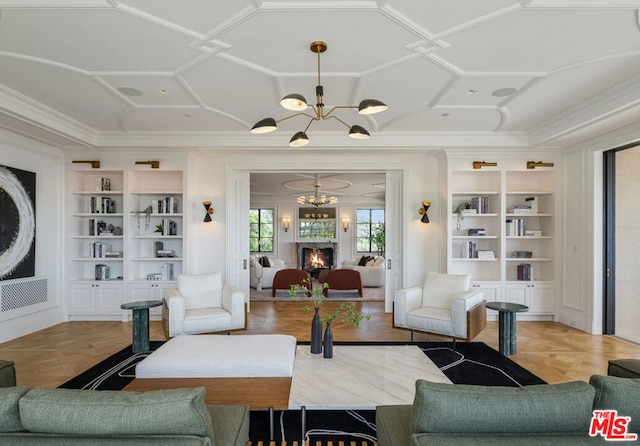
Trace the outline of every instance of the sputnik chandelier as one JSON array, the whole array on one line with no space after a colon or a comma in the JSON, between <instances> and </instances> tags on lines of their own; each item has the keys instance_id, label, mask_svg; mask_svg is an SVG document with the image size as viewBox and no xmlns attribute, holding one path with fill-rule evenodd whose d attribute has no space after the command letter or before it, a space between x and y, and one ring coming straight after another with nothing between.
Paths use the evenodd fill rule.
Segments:
<instances>
[{"instance_id":1,"label":"sputnik chandelier","mask_svg":"<svg viewBox=\"0 0 640 446\"><path fill-rule=\"evenodd\" d=\"M328 204L336 204L339 200L334 196L327 198L326 195L319 195L319 189L321 185L319 181L319 175L316 175L316 181L314 185L315 191L315 196L312 195L308 197L302 196L298 197L297 200L298 204L304 205L306 204L315 206L317 208L323 205Z\"/></svg>"},{"instance_id":2,"label":"sputnik chandelier","mask_svg":"<svg viewBox=\"0 0 640 446\"><path fill-rule=\"evenodd\" d=\"M325 113L323 99L323 87L320 81L320 54L327 50L327 43L320 41L311 42L310 49L312 52L317 53L318 67L316 93L316 106L309 104L303 95L295 93L286 95L279 103L283 108L298 112L284 118L276 120L270 117L261 120L252 127L251 133L267 133L277 130L277 123L301 115L311 118L305 129L294 134L289 143L290 147L301 147L309 143L309 140L306 132L314 121L326 120L332 118L349 128L349 136L356 139L370 139L370 134L366 129L358 125L349 125L341 119L332 114L336 109L347 108L357 108L359 114L373 114L381 112L387 109L387 105L380 101L375 99L366 99L360 102L359 106L335 106ZM314 110L315 116L305 112L308 106Z\"/></svg>"}]
</instances>

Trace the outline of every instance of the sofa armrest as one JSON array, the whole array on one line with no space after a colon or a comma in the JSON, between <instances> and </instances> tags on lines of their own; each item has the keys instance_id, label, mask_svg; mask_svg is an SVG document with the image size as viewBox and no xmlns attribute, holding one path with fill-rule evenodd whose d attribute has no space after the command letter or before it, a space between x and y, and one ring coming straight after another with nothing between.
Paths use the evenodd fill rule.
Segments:
<instances>
[{"instance_id":1,"label":"sofa armrest","mask_svg":"<svg viewBox=\"0 0 640 446\"><path fill-rule=\"evenodd\" d=\"M224 309L228 311L231 315L232 320L231 324L233 329L245 328L245 297L243 292L238 288L227 285L224 285L222 291L222 305Z\"/></svg>"},{"instance_id":2,"label":"sofa armrest","mask_svg":"<svg viewBox=\"0 0 640 446\"><path fill-rule=\"evenodd\" d=\"M169 337L173 337L184 333L182 327L185 316L185 306L184 299L178 289L169 288L165 290L165 302L167 306L168 312Z\"/></svg>"},{"instance_id":3,"label":"sofa armrest","mask_svg":"<svg viewBox=\"0 0 640 446\"><path fill-rule=\"evenodd\" d=\"M396 291L394 297L394 325L398 327L408 327L407 316L408 313L420 307L422 300L422 287L416 286L408 288L402 289Z\"/></svg>"},{"instance_id":4,"label":"sofa armrest","mask_svg":"<svg viewBox=\"0 0 640 446\"><path fill-rule=\"evenodd\" d=\"M245 446L249 440L249 430L250 412L248 407L237 405L230 405L216 404L207 406L212 422L214 435L212 445L217 446Z\"/></svg>"},{"instance_id":5,"label":"sofa armrest","mask_svg":"<svg viewBox=\"0 0 640 446\"><path fill-rule=\"evenodd\" d=\"M412 405L386 405L376 407L376 434L379 446L406 446L411 444L411 436L410 425Z\"/></svg>"},{"instance_id":6,"label":"sofa armrest","mask_svg":"<svg viewBox=\"0 0 640 446\"><path fill-rule=\"evenodd\" d=\"M480 290L469 290L464 292L455 294L452 300L453 333L456 337L465 338L467 337L467 321L466 312L484 302L484 293Z\"/></svg>"}]
</instances>

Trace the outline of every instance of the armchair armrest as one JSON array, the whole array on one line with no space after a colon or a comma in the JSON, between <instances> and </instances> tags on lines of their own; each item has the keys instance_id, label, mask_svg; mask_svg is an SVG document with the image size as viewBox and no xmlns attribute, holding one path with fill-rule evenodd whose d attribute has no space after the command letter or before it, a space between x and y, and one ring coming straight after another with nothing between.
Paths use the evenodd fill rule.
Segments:
<instances>
[{"instance_id":1,"label":"armchair armrest","mask_svg":"<svg viewBox=\"0 0 640 446\"><path fill-rule=\"evenodd\" d=\"M231 314L232 322L232 328L236 329L239 328L245 328L246 324L245 311L245 294L238 288L226 285L222 289L222 307Z\"/></svg>"},{"instance_id":2,"label":"armchair armrest","mask_svg":"<svg viewBox=\"0 0 640 446\"><path fill-rule=\"evenodd\" d=\"M400 327L408 327L407 314L421 306L422 298L422 287L418 286L397 290L394 297L394 325Z\"/></svg>"},{"instance_id":3,"label":"armchair armrest","mask_svg":"<svg viewBox=\"0 0 640 446\"><path fill-rule=\"evenodd\" d=\"M183 333L182 327L185 316L185 308L184 299L178 289L165 289L165 301L168 311L169 336L172 337Z\"/></svg>"},{"instance_id":4,"label":"armchair armrest","mask_svg":"<svg viewBox=\"0 0 640 446\"><path fill-rule=\"evenodd\" d=\"M478 305L483 305L484 299L484 293L480 290L469 290L464 292L455 294L452 300L452 308L453 330L455 335L462 338L466 338L468 334L467 331L467 312Z\"/></svg>"}]
</instances>

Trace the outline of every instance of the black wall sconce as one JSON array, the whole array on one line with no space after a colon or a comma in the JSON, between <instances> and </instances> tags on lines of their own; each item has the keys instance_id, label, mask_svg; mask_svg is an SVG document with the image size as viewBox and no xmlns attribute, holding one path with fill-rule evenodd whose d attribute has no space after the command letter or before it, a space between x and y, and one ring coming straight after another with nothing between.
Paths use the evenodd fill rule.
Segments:
<instances>
[{"instance_id":1,"label":"black wall sconce","mask_svg":"<svg viewBox=\"0 0 640 446\"><path fill-rule=\"evenodd\" d=\"M554 167L554 163L546 162L538 161L540 162L529 161L528 160L526 165L527 169L534 169L537 167Z\"/></svg>"},{"instance_id":2,"label":"black wall sconce","mask_svg":"<svg viewBox=\"0 0 640 446\"><path fill-rule=\"evenodd\" d=\"M480 169L483 167L493 167L497 166L497 162L491 162L477 161L473 161L472 165L473 167L473 169Z\"/></svg>"},{"instance_id":3,"label":"black wall sconce","mask_svg":"<svg viewBox=\"0 0 640 446\"><path fill-rule=\"evenodd\" d=\"M158 169L160 166L160 162L158 161L136 161L135 164L138 165L151 165L151 168L156 169Z\"/></svg>"},{"instance_id":4,"label":"black wall sconce","mask_svg":"<svg viewBox=\"0 0 640 446\"><path fill-rule=\"evenodd\" d=\"M73 160L72 163L87 163L91 165L91 168L100 168L100 161L98 160Z\"/></svg>"},{"instance_id":5,"label":"black wall sconce","mask_svg":"<svg viewBox=\"0 0 640 446\"><path fill-rule=\"evenodd\" d=\"M203 221L206 222L211 222L212 220L211 216L214 212L214 209L211 207L212 203L211 201L204 201L203 204L206 213Z\"/></svg>"},{"instance_id":6,"label":"black wall sconce","mask_svg":"<svg viewBox=\"0 0 640 446\"><path fill-rule=\"evenodd\" d=\"M420 221L425 224L430 222L428 217L427 212L431 204L429 201L422 201L422 208L419 209L419 214L423 216L422 217Z\"/></svg>"}]
</instances>

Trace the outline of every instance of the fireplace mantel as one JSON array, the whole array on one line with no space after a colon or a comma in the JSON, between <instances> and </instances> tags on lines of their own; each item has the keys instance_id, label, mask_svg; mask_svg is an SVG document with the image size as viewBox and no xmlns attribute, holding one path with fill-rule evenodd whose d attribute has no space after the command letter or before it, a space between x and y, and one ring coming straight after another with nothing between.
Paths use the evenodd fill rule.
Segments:
<instances>
[{"instance_id":1,"label":"fireplace mantel","mask_svg":"<svg viewBox=\"0 0 640 446\"><path fill-rule=\"evenodd\" d=\"M338 250L338 243L334 242L296 242L296 262L297 268L302 269L303 265L302 250L304 248L316 249L333 248L333 259L332 263L335 269L337 268Z\"/></svg>"}]
</instances>

